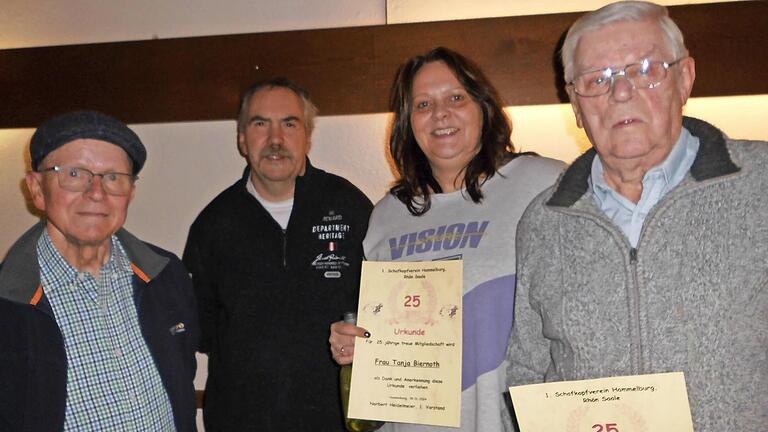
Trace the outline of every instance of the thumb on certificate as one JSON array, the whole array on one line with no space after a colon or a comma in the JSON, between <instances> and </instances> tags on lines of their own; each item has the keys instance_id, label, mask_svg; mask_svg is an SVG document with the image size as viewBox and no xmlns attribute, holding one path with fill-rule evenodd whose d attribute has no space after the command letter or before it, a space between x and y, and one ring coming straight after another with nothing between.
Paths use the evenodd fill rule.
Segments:
<instances>
[{"instance_id":1,"label":"thumb on certificate","mask_svg":"<svg viewBox=\"0 0 768 432\"><path fill-rule=\"evenodd\" d=\"M330 327L329 345L333 359L341 365L351 364L353 357L355 342L355 337L370 337L370 333L365 329L343 321L334 322Z\"/></svg>"},{"instance_id":2,"label":"thumb on certificate","mask_svg":"<svg viewBox=\"0 0 768 432\"><path fill-rule=\"evenodd\" d=\"M343 342L348 342L354 344L354 336L365 338L369 338L371 335L366 329L343 321L339 321L332 324L330 329L331 331L331 342L333 342L335 336L342 338L344 338ZM346 339L346 337L350 337L353 339Z\"/></svg>"}]
</instances>

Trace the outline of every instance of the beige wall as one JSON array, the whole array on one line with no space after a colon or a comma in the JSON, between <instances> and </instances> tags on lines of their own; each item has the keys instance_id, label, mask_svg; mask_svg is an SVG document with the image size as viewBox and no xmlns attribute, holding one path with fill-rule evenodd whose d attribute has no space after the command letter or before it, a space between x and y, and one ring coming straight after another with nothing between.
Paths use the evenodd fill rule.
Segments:
<instances>
[{"instance_id":1,"label":"beige wall","mask_svg":"<svg viewBox=\"0 0 768 432\"><path fill-rule=\"evenodd\" d=\"M241 176L244 160L236 153L235 121L217 121L131 125L148 148L148 160L137 184L137 195L131 206L127 227L141 236L178 254L182 251L188 228L196 215L210 199ZM310 156L314 164L329 171L341 174L360 187L374 202L382 197L393 178L386 157L386 134L390 114L319 117L314 135ZM536 152L542 155L570 162L590 146L583 132L575 126L570 105L551 105L511 107L507 110L513 122L513 142L518 150ZM27 164L25 152L33 130L29 129L0 130L0 198L4 204L0 209L0 260L18 236L37 219L28 211L22 192L22 183ZM732 137L768 140L768 95L744 97L699 98L689 101L685 113L714 122Z\"/></svg>"},{"instance_id":2,"label":"beige wall","mask_svg":"<svg viewBox=\"0 0 768 432\"><path fill-rule=\"evenodd\" d=\"M345 27L386 24L385 0L228 0L222 1L192 0L3 0L0 10L0 49L11 48L166 38L308 29Z\"/></svg>"},{"instance_id":3,"label":"beige wall","mask_svg":"<svg viewBox=\"0 0 768 432\"><path fill-rule=\"evenodd\" d=\"M386 22L425 21L461 16L468 17L539 13L584 9L604 4L606 0L584 0L565 2L522 0L493 0L478 2L447 0L438 7L428 7L434 0L331 0L320 2L309 0L286 0L282 2L231 0L213 5L206 0L137 0L129 2L104 2L97 0L5 0L0 18L0 48L145 39L152 37L168 37L381 24ZM217 193L240 175L243 163L235 151L234 121L132 125L148 147L149 158L138 185L138 194L131 208L127 226L139 235L180 254L182 250L188 226L202 207ZM383 196L392 178L385 156L385 145L388 114L319 117L311 157L317 166L345 176L358 185L374 202ZM509 107L514 126L513 141L519 150L529 150L570 162L588 147L584 134L576 128L569 105ZM24 154L32 130L0 130L0 198L4 204L0 209L0 260L14 240L36 219L28 210L21 192L25 169ZM768 123L767 95L761 97L690 100L688 111L722 126L729 135L768 140L768 130L755 126ZM684 2L667 0L667 5ZM750 112L749 119L739 113Z\"/></svg>"},{"instance_id":4,"label":"beige wall","mask_svg":"<svg viewBox=\"0 0 768 432\"><path fill-rule=\"evenodd\" d=\"M397 23L433 21L510 16L545 14L594 10L612 1L610 0L572 0L568 1L548 0L488 0L478 1L456 0L387 0L387 20L389 24ZM668 5L714 3L714 0L656 0L657 4ZM718 2L737 1L741 0L719 0Z\"/></svg>"}]
</instances>

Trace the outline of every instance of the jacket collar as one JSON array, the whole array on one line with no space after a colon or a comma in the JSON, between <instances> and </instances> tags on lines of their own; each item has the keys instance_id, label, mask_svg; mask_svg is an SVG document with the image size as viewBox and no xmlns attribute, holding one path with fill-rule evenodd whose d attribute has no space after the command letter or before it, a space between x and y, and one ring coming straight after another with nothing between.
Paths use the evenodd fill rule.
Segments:
<instances>
[{"instance_id":1,"label":"jacket collar","mask_svg":"<svg viewBox=\"0 0 768 432\"><path fill-rule=\"evenodd\" d=\"M301 182L305 182L311 179L314 174L318 169L313 166L310 162L309 158L307 156L305 159L305 170L304 174L297 177L296 180L297 184ZM246 165L244 169L243 174L240 180L244 188L246 182L250 180L250 174L251 170L250 166Z\"/></svg>"},{"instance_id":2,"label":"jacket collar","mask_svg":"<svg viewBox=\"0 0 768 432\"><path fill-rule=\"evenodd\" d=\"M700 140L700 147L690 170L691 177L698 182L737 172L741 169L733 162L727 148L724 134L714 126L704 121L689 117L683 117L683 127ZM588 181L593 160L597 153L593 147L575 160L562 176L553 194L547 202L549 206L569 207L581 198L588 190Z\"/></svg>"},{"instance_id":3,"label":"jacket collar","mask_svg":"<svg viewBox=\"0 0 768 432\"><path fill-rule=\"evenodd\" d=\"M40 272L37 255L37 243L46 226L47 221L43 220L39 223L34 225L18 239L10 249L7 256L0 269L0 296L16 302L27 303L34 297L40 284ZM132 263L132 267L136 275L146 282L157 276L168 263L169 259L155 252L146 244L124 229L120 229L116 234Z\"/></svg>"},{"instance_id":4,"label":"jacket collar","mask_svg":"<svg viewBox=\"0 0 768 432\"><path fill-rule=\"evenodd\" d=\"M134 271L144 282L148 282L158 276L170 261L168 257L161 255L156 252L146 243L136 237L126 230L122 228L115 234L123 246L128 256L132 263L132 267Z\"/></svg>"}]
</instances>

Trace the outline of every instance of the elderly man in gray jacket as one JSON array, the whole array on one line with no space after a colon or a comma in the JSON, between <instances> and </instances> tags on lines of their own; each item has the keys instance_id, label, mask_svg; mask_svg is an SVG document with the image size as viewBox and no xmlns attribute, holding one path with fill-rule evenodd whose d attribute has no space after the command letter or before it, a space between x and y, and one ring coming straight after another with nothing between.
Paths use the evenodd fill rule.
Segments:
<instances>
[{"instance_id":1,"label":"elderly man in gray jacket","mask_svg":"<svg viewBox=\"0 0 768 432\"><path fill-rule=\"evenodd\" d=\"M768 430L768 172L768 145L764 142L731 140L711 124L681 115L695 79L695 64L684 45L682 34L663 7L646 2L619 2L580 17L567 34L562 51L565 79L578 126L584 128L594 148L577 159L554 186L533 200L519 224L517 237L518 281L514 326L508 353L510 364L507 375L509 385L677 371L684 371L695 430L699 432L733 430L755 432Z\"/></svg>"}]
</instances>

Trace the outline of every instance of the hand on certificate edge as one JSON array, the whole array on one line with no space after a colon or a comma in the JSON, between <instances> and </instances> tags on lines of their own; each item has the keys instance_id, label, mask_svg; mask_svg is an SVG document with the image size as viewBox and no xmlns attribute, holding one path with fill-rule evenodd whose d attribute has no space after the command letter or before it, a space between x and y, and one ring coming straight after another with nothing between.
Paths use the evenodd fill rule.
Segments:
<instances>
[{"instance_id":1,"label":"hand on certificate edge","mask_svg":"<svg viewBox=\"0 0 768 432\"><path fill-rule=\"evenodd\" d=\"M352 364L355 342L355 337L359 337L366 338L370 337L370 333L365 329L343 321L334 322L330 327L330 334L329 341L331 353L334 360L340 365Z\"/></svg>"}]
</instances>

